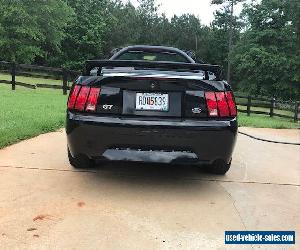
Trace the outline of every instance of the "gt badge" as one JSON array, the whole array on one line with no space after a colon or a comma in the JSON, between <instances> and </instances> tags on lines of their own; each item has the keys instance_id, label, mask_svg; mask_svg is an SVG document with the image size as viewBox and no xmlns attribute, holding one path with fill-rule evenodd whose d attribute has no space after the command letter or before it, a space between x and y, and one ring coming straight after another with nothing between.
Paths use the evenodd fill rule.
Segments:
<instances>
[{"instance_id":1,"label":"gt badge","mask_svg":"<svg viewBox=\"0 0 300 250\"><path fill-rule=\"evenodd\" d=\"M102 108L105 110L111 110L113 106L113 105L104 104L103 106L102 104Z\"/></svg>"}]
</instances>

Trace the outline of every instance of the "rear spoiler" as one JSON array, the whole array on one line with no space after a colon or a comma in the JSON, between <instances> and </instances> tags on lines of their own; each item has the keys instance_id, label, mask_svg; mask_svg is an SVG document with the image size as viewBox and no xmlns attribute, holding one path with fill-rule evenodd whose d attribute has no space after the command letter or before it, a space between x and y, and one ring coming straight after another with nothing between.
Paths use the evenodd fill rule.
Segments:
<instances>
[{"instance_id":1,"label":"rear spoiler","mask_svg":"<svg viewBox=\"0 0 300 250\"><path fill-rule=\"evenodd\" d=\"M209 78L208 72L211 72L215 74L217 80L222 80L222 70L221 66L217 65L191 63L171 62L153 61L131 60L87 60L86 63L85 74L89 76L92 68L98 67L99 73L103 67L129 67L140 68L165 70L184 71L193 71L195 74L195 71L200 70L205 72L205 79L208 80Z\"/></svg>"}]
</instances>

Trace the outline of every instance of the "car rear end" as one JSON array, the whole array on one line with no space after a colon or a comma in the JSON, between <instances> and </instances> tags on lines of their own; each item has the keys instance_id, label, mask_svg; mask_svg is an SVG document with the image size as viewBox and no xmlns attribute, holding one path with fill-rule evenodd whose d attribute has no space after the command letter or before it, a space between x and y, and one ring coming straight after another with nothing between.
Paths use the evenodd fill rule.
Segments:
<instances>
[{"instance_id":1,"label":"car rear end","mask_svg":"<svg viewBox=\"0 0 300 250\"><path fill-rule=\"evenodd\" d=\"M236 108L233 95L230 86L224 81L201 80L196 73L190 72L188 78L184 73L176 71L161 71L156 69L142 70L120 74L105 74L98 76L83 76L79 77L71 90L68 103L66 130L70 157L75 159L80 157L90 160L121 160L186 164L220 164L230 166L231 158L236 138L237 131Z\"/></svg>"}]
</instances>

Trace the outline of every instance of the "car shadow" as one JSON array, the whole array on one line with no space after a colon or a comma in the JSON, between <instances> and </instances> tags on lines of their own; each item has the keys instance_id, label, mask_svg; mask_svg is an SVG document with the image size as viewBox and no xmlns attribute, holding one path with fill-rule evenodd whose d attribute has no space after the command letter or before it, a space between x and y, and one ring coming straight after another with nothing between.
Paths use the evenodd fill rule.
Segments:
<instances>
[{"instance_id":1,"label":"car shadow","mask_svg":"<svg viewBox=\"0 0 300 250\"><path fill-rule=\"evenodd\" d=\"M153 186L151 185L185 185L185 182L194 183L198 185L200 181L210 181L216 176L208 174L205 170L205 166L169 164L151 163L127 162L109 162L107 163L97 164L95 176L100 182L103 178L107 179L111 182L112 181L122 183L126 182L130 185L138 185L140 184Z\"/></svg>"}]
</instances>

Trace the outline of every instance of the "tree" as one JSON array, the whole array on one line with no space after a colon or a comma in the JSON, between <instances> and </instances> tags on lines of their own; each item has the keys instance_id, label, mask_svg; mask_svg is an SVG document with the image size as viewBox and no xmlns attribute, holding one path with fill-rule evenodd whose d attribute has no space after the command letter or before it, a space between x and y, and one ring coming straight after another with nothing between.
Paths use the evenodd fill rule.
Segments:
<instances>
[{"instance_id":1,"label":"tree","mask_svg":"<svg viewBox=\"0 0 300 250\"><path fill-rule=\"evenodd\" d=\"M104 40L105 42L103 47L104 55L109 55L109 52L114 48L123 47L127 45L138 44L160 45L165 44L165 45L169 44L170 38L170 25L169 20L163 15L158 14L158 6L156 6L153 0L142 0L136 9L130 2L124 4L123 2L119 1L112 2L109 6L108 10L111 17L107 26L110 28L106 30Z\"/></svg>"},{"instance_id":2,"label":"tree","mask_svg":"<svg viewBox=\"0 0 300 250\"><path fill-rule=\"evenodd\" d=\"M231 16L230 9L228 6L224 6L219 10L214 13L214 19L209 27L204 27L202 43L205 49L203 51L203 57L204 61L215 64L220 64L226 70L228 63L228 35L230 27L230 22ZM240 32L245 24L235 15L233 18L233 25L234 27L232 37L232 43L234 44L238 41L240 36ZM230 81L232 87L236 87L236 81Z\"/></svg>"},{"instance_id":3,"label":"tree","mask_svg":"<svg viewBox=\"0 0 300 250\"><path fill-rule=\"evenodd\" d=\"M113 49L136 43L139 39L140 33L139 29L140 29L138 21L138 17L137 12L134 6L129 2L125 4L119 0L115 2L109 3L108 10L109 16L112 18L108 19L107 28L104 33L103 54L105 57L109 57L111 52Z\"/></svg>"},{"instance_id":4,"label":"tree","mask_svg":"<svg viewBox=\"0 0 300 250\"><path fill-rule=\"evenodd\" d=\"M217 4L217 5L226 3L228 4L225 8L226 10L230 9L230 17L228 23L229 23L228 42L228 51L227 70L227 81L230 82L231 68L230 55L232 47L232 43L234 30L235 29L234 22L234 17L233 13L234 9L234 5L239 2L243 2L245 0L212 0L211 4Z\"/></svg>"},{"instance_id":5,"label":"tree","mask_svg":"<svg viewBox=\"0 0 300 250\"><path fill-rule=\"evenodd\" d=\"M236 73L235 76L236 80L240 82L240 89L254 94L269 95L274 95L286 99L294 99L300 97L300 61L299 38L299 20L295 15L291 15L291 8L295 13L299 13L300 3L293 0L286 1L276 0L262 0L261 4L251 4L246 7L243 13L248 22L248 30L244 32L243 36L236 46L233 53L233 61Z\"/></svg>"},{"instance_id":6,"label":"tree","mask_svg":"<svg viewBox=\"0 0 300 250\"><path fill-rule=\"evenodd\" d=\"M108 0L91 0L87 1L83 0L67 0L68 6L72 8L74 13L74 18L72 22L68 23L68 25L65 29L66 36L62 43L63 50L52 63L54 64L76 69L81 69L84 62L88 59L90 59L102 57L103 53L104 34L107 28L108 19L110 18L108 14Z\"/></svg>"},{"instance_id":7,"label":"tree","mask_svg":"<svg viewBox=\"0 0 300 250\"><path fill-rule=\"evenodd\" d=\"M42 56L34 61L39 64L48 64L51 62L51 58L55 57L57 54L61 53L61 44L64 39L66 35L65 29L69 23L73 22L74 14L73 10L67 5L65 1L59 0L47 0L47 3L45 5L45 0L35 0L32 6L32 10L31 15L38 17L38 24L42 33L44 37L43 43L41 44L41 48L43 52Z\"/></svg>"},{"instance_id":8,"label":"tree","mask_svg":"<svg viewBox=\"0 0 300 250\"><path fill-rule=\"evenodd\" d=\"M173 46L178 47L182 49L193 51L195 52L195 56L202 59L203 45L201 41L203 37L203 31L201 23L199 19L193 15L189 14L185 14L180 16L173 16L171 20L171 26L172 32L171 37Z\"/></svg>"},{"instance_id":9,"label":"tree","mask_svg":"<svg viewBox=\"0 0 300 250\"><path fill-rule=\"evenodd\" d=\"M0 56L2 60L15 61L22 63L31 63L37 58L45 58L48 53L53 53L59 51L61 42L64 36L63 29L71 14L71 10L62 0L48 0L46 4L44 0L36 0L33 5L31 1L11 0L0 0Z\"/></svg>"},{"instance_id":10,"label":"tree","mask_svg":"<svg viewBox=\"0 0 300 250\"><path fill-rule=\"evenodd\" d=\"M159 30L161 19L158 13L158 8L160 7L156 5L154 0L139 0L139 5L137 8L137 12L139 28L140 35L138 41L138 43L143 44L148 44L152 45L160 43L161 30Z\"/></svg>"}]
</instances>

